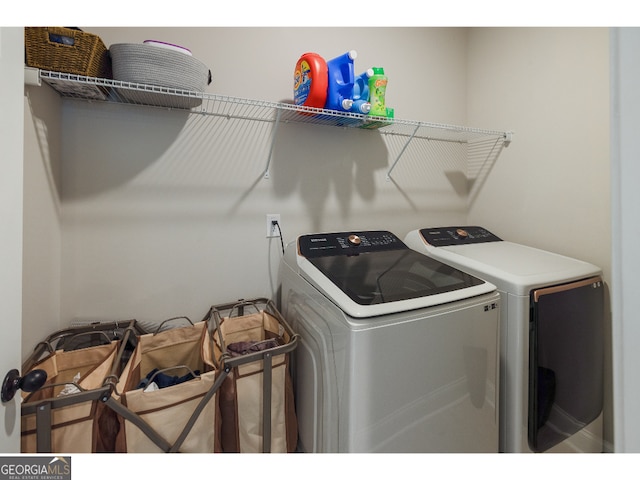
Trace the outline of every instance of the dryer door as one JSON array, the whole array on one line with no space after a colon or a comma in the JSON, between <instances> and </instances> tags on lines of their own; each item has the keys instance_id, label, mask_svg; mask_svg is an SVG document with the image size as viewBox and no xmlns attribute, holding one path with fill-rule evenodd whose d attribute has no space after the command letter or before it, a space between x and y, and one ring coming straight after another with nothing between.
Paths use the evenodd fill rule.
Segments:
<instances>
[{"instance_id":1,"label":"dryer door","mask_svg":"<svg viewBox=\"0 0 640 480\"><path fill-rule=\"evenodd\" d=\"M530 331L528 440L530 448L535 452L543 452L566 439L597 418L602 410L603 398L603 356L604 288L600 276L580 281L536 290L531 293Z\"/></svg>"}]
</instances>

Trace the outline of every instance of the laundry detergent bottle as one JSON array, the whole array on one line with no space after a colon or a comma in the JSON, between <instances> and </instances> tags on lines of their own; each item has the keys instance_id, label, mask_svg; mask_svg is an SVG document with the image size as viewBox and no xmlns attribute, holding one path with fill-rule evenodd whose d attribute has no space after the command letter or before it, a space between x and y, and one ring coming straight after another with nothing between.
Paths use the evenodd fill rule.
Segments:
<instances>
[{"instance_id":1,"label":"laundry detergent bottle","mask_svg":"<svg viewBox=\"0 0 640 480\"><path fill-rule=\"evenodd\" d=\"M369 79L374 75L374 71L370 68L355 78L353 92L353 104L350 111L354 113L364 114L368 114L371 108L371 105L369 101Z\"/></svg>"},{"instance_id":2,"label":"laundry detergent bottle","mask_svg":"<svg viewBox=\"0 0 640 480\"><path fill-rule=\"evenodd\" d=\"M328 75L328 82L327 97L325 107L327 109L342 111L350 111L353 104L354 72L354 61L357 56L356 50L352 50L333 59L327 61Z\"/></svg>"},{"instance_id":3,"label":"laundry detergent bottle","mask_svg":"<svg viewBox=\"0 0 640 480\"><path fill-rule=\"evenodd\" d=\"M375 116L387 116L387 110L385 101L386 89L388 80L384 73L384 69L380 67L374 67L373 70L374 74L369 79L369 100L371 104L371 108L369 114Z\"/></svg>"},{"instance_id":4,"label":"laundry detergent bottle","mask_svg":"<svg viewBox=\"0 0 640 480\"><path fill-rule=\"evenodd\" d=\"M294 73L294 104L319 108L324 108L327 98L327 91L328 75L327 62L319 55L313 52L309 52L302 55L297 62Z\"/></svg>"}]
</instances>

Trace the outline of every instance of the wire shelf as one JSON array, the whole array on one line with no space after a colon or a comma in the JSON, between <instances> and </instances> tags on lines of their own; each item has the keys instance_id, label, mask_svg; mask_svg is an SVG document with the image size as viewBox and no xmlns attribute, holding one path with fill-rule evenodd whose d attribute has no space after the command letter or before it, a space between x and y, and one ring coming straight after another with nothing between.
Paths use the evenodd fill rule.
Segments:
<instances>
[{"instance_id":1,"label":"wire shelf","mask_svg":"<svg viewBox=\"0 0 640 480\"><path fill-rule=\"evenodd\" d=\"M351 128L374 129L384 134L398 135L421 139L462 142L471 142L487 137L510 141L510 132L487 130L443 124L387 118L301 106L291 104L247 99L209 93L196 92L150 85L119 81L44 70L39 70L40 78L57 90L62 96L94 101L103 101L177 109L191 110L191 113L257 121L273 122L278 121L295 123L316 124Z\"/></svg>"},{"instance_id":2,"label":"wire shelf","mask_svg":"<svg viewBox=\"0 0 640 480\"><path fill-rule=\"evenodd\" d=\"M57 91L61 96L89 101L111 102L160 108L185 110L195 114L273 123L273 138L280 123L295 123L375 130L400 146L399 153L388 172L387 179L410 143L415 140L463 143L492 142L501 149L508 146L511 140L512 132L480 129L452 125L372 116L296 105L287 103L264 101L143 84L43 70L38 70L38 80L43 80ZM264 177L269 178L270 153Z\"/></svg>"}]
</instances>

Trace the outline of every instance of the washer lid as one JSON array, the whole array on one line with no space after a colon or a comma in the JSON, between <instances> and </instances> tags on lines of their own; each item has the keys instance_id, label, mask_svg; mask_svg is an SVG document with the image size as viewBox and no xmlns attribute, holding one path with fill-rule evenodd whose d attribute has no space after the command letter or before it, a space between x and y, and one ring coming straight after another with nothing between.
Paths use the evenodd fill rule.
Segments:
<instances>
[{"instance_id":1,"label":"washer lid","mask_svg":"<svg viewBox=\"0 0 640 480\"><path fill-rule=\"evenodd\" d=\"M298 238L297 245L298 249L297 262L299 272L349 315L353 317L369 317L443 304L494 291L495 286L444 263L411 250L399 238L387 231L363 231L304 235Z\"/></svg>"},{"instance_id":2,"label":"washer lid","mask_svg":"<svg viewBox=\"0 0 640 480\"><path fill-rule=\"evenodd\" d=\"M410 232L405 239L407 245L432 257L492 282L501 290L521 295L528 295L532 288L557 283L562 283L600 274L601 270L597 266L572 258L539 249L494 238L484 241L465 243L464 240L444 246L435 246L429 243L425 231L434 229L424 229Z\"/></svg>"}]
</instances>

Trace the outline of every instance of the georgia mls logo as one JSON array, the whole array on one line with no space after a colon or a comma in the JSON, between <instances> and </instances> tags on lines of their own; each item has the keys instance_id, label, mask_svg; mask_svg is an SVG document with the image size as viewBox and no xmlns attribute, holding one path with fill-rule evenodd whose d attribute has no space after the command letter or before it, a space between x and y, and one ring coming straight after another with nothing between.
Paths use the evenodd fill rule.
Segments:
<instances>
[{"instance_id":1,"label":"georgia mls logo","mask_svg":"<svg viewBox=\"0 0 640 480\"><path fill-rule=\"evenodd\" d=\"M0 480L71 480L71 457L55 456L57 457L38 457L16 456L14 457L0 457Z\"/></svg>"}]
</instances>

